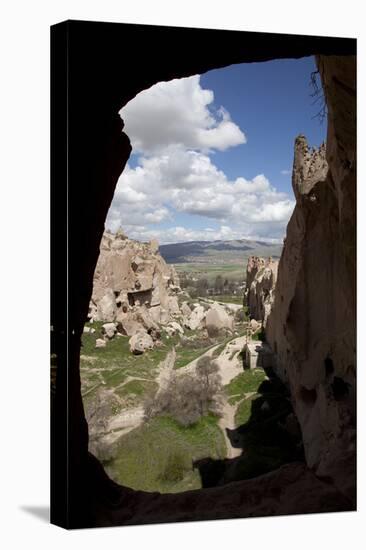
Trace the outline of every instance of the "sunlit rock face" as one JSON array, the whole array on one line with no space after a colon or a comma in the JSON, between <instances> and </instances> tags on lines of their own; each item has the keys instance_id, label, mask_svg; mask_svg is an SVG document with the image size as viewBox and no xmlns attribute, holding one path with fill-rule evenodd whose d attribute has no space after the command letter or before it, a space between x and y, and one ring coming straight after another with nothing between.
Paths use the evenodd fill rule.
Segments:
<instances>
[{"instance_id":1,"label":"sunlit rock face","mask_svg":"<svg viewBox=\"0 0 366 550\"><path fill-rule=\"evenodd\" d=\"M328 126L327 145L315 150L308 147L305 136L296 138L292 182L296 200L295 209L288 225L284 247L279 265L274 302L266 327L266 336L277 356L277 370L282 379L289 383L295 410L301 426L307 463L319 476L324 476L333 483L353 502L355 495L355 363L356 329L355 325L356 299L355 285L356 167L356 105L355 58L348 57L320 56L317 60L328 110Z\"/></svg>"},{"instance_id":2,"label":"sunlit rock face","mask_svg":"<svg viewBox=\"0 0 366 550\"><path fill-rule=\"evenodd\" d=\"M267 259L251 256L248 260L246 272L246 289L245 302L249 309L249 314L251 318L262 322L265 327L267 320L270 313L274 297L274 290L277 278L278 262L269 257Z\"/></svg>"},{"instance_id":3,"label":"sunlit rock face","mask_svg":"<svg viewBox=\"0 0 366 550\"><path fill-rule=\"evenodd\" d=\"M100 254L95 272L93 284L93 293L89 311L89 318L95 320L119 323L120 331L124 334L131 336L141 329L157 329L159 324L168 322L173 320L173 316L180 313L177 296L180 291L179 280L174 267L167 265L159 253L157 243L153 241L145 243L128 239L121 231L116 234L106 232L103 236L100 248Z\"/></svg>"}]
</instances>

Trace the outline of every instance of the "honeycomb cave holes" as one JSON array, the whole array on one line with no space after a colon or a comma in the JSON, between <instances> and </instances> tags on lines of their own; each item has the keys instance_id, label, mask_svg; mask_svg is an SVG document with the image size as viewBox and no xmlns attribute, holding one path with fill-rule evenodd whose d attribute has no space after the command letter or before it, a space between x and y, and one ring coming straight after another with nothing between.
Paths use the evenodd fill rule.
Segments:
<instances>
[{"instance_id":1,"label":"honeycomb cave holes","mask_svg":"<svg viewBox=\"0 0 366 550\"><path fill-rule=\"evenodd\" d=\"M332 375L334 372L334 367L332 359L330 357L326 357L326 358L324 361L325 373L327 377Z\"/></svg>"},{"instance_id":2,"label":"honeycomb cave holes","mask_svg":"<svg viewBox=\"0 0 366 550\"><path fill-rule=\"evenodd\" d=\"M311 405L315 403L317 398L317 392L315 388L309 389L304 386L300 386L300 388L298 394L300 399L303 403L307 405Z\"/></svg>"},{"instance_id":3,"label":"honeycomb cave holes","mask_svg":"<svg viewBox=\"0 0 366 550\"><path fill-rule=\"evenodd\" d=\"M349 393L349 390L351 386L341 378L336 376L335 376L331 386L333 392L334 398L337 402L347 397Z\"/></svg>"}]
</instances>

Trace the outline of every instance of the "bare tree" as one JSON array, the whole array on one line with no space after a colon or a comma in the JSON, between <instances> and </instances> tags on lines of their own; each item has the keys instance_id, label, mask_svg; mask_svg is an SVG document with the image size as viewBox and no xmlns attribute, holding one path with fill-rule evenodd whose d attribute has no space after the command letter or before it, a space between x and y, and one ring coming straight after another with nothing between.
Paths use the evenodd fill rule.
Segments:
<instances>
[{"instance_id":1,"label":"bare tree","mask_svg":"<svg viewBox=\"0 0 366 550\"><path fill-rule=\"evenodd\" d=\"M215 414L219 414L221 409L220 394L221 386L221 378L218 372L218 367L213 361L203 358L198 363L195 375L185 374L173 374L165 388L157 392L154 398L148 398L145 403L144 407L145 413L145 419L148 420L158 415L168 415L175 419L180 425L185 426L193 425L203 416L211 412Z\"/></svg>"}]
</instances>

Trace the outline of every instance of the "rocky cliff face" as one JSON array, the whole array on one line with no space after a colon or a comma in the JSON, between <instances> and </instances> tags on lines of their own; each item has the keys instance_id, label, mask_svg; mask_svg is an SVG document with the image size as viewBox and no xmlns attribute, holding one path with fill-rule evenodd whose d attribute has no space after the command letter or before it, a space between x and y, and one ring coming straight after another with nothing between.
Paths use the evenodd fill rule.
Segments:
<instances>
[{"instance_id":1,"label":"rocky cliff face","mask_svg":"<svg viewBox=\"0 0 366 550\"><path fill-rule=\"evenodd\" d=\"M277 278L278 262L270 258L266 259L252 256L248 260L246 274L246 290L245 301L249 309L249 314L251 318L262 322L265 327L268 317L270 313L274 297L274 291Z\"/></svg>"},{"instance_id":2,"label":"rocky cliff face","mask_svg":"<svg viewBox=\"0 0 366 550\"><path fill-rule=\"evenodd\" d=\"M355 58L321 57L317 58L328 110L328 125L327 146L322 145L319 150L310 150L303 135L296 138L292 182L296 200L296 206L287 228L286 240L279 265L274 304L267 323L266 336L277 356L278 374L289 384L296 413L301 426L307 464L319 476L323 476L333 483L354 503L355 495L355 268L355 187L356 183L355 162L356 141L355 110Z\"/></svg>"},{"instance_id":3,"label":"rocky cliff face","mask_svg":"<svg viewBox=\"0 0 366 550\"><path fill-rule=\"evenodd\" d=\"M159 253L157 241L144 243L128 239L121 231L116 234L106 232L103 236L100 248L100 254L95 273L94 279L92 299L90 303L89 314L90 319L111 322L117 322L122 333L131 336L141 329L157 329L161 323L166 324L174 319L175 315L180 313L177 296L180 291L179 280L174 267L167 265Z\"/></svg>"}]
</instances>

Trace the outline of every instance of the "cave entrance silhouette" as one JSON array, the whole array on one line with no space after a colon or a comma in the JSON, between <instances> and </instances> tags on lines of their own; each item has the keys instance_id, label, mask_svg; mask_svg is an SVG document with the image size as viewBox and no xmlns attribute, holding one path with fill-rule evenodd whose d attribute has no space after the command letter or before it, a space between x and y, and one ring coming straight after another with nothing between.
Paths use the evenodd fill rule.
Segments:
<instances>
[{"instance_id":1,"label":"cave entrance silhouette","mask_svg":"<svg viewBox=\"0 0 366 550\"><path fill-rule=\"evenodd\" d=\"M106 217L117 181L130 155L131 148L117 112L140 91L160 81L198 74L230 64L284 58L296 58L313 55L355 55L355 41L351 39L213 30L147 26L126 24L68 21L51 27L51 113L52 133L51 156L51 278L52 282L51 305L51 351L57 358L56 386L51 408L51 522L68 528L240 517L273 514L272 507L253 509L250 503L254 495L248 480L235 492L229 495L224 487L174 495L158 495L138 492L119 486L108 478L101 465L88 451L88 430L81 397L79 363L81 337L92 291L93 277ZM281 507L277 507L277 513L294 513L295 508ZM287 473L288 484L299 475L297 470ZM334 509L344 509L346 504L334 498ZM137 43L144 45L144 57L133 45ZM301 511L320 511L312 509L306 510L306 502Z\"/></svg>"}]
</instances>

